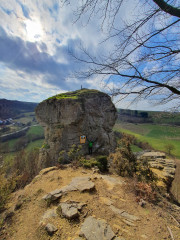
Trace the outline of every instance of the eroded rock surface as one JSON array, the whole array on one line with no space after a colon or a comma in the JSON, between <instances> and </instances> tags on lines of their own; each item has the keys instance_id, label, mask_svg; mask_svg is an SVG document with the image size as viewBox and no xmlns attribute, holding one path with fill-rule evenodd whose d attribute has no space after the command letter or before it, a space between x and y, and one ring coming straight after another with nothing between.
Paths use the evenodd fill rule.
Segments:
<instances>
[{"instance_id":1,"label":"eroded rock surface","mask_svg":"<svg viewBox=\"0 0 180 240\"><path fill-rule=\"evenodd\" d=\"M85 237L86 240L102 240L102 239L106 240L110 240L114 238L115 236L115 235L111 228L104 219L97 219L91 216L89 217L87 217L81 227L81 229L80 236Z\"/></svg>"},{"instance_id":2,"label":"eroded rock surface","mask_svg":"<svg viewBox=\"0 0 180 240\"><path fill-rule=\"evenodd\" d=\"M156 152L153 151L149 152L142 153L137 157L141 160L147 160L153 172L157 175L158 179L158 180L157 184L161 187L166 189L166 188L170 186L174 178L175 174L175 167L176 169L175 161L172 159L170 159L166 158L166 154L161 152Z\"/></svg>"},{"instance_id":3,"label":"eroded rock surface","mask_svg":"<svg viewBox=\"0 0 180 240\"><path fill-rule=\"evenodd\" d=\"M79 215L79 213L77 207L71 204L67 203L61 203L60 206L62 214L62 215L68 219L73 219L78 217Z\"/></svg>"},{"instance_id":4,"label":"eroded rock surface","mask_svg":"<svg viewBox=\"0 0 180 240\"><path fill-rule=\"evenodd\" d=\"M59 153L65 149L64 158L67 162L72 160L68 158L67 152L69 151L73 144L78 145L80 144L80 136L83 135L87 136L90 141L95 141L93 145L93 152L104 154L108 153L115 149L115 138L112 129L115 123L117 116L116 109L110 98L107 94L94 90L83 89L76 91L58 95L44 101L39 104L36 109L36 113L37 119L44 128L45 132L45 142L44 148L41 149L39 167L40 168L51 166L57 163L59 157ZM88 153L88 141L82 145L81 153L85 154Z\"/></svg>"},{"instance_id":5,"label":"eroded rock surface","mask_svg":"<svg viewBox=\"0 0 180 240\"><path fill-rule=\"evenodd\" d=\"M74 201L70 202L66 202L60 203L59 207L58 208L58 212L60 209L61 215L70 220L75 218L79 217L80 212L83 206L87 205L86 204L77 202L73 202Z\"/></svg>"},{"instance_id":6,"label":"eroded rock surface","mask_svg":"<svg viewBox=\"0 0 180 240\"><path fill-rule=\"evenodd\" d=\"M63 194L73 191L78 191L82 192L87 191L91 191L95 189L95 185L91 180L91 178L87 176L88 177L79 177L73 178L69 185L67 185L59 189L54 189L56 190L52 191L44 196L43 197L42 199L45 200L47 200L51 202L55 201L63 196Z\"/></svg>"}]
</instances>

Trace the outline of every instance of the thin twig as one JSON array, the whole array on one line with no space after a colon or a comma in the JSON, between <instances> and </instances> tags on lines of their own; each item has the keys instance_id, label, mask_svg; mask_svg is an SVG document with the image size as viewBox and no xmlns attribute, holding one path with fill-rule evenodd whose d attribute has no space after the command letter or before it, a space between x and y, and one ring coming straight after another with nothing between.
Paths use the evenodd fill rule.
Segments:
<instances>
[{"instance_id":1,"label":"thin twig","mask_svg":"<svg viewBox=\"0 0 180 240\"><path fill-rule=\"evenodd\" d=\"M170 215L177 224L179 228L180 224L179 223L174 216L170 214Z\"/></svg>"},{"instance_id":2,"label":"thin twig","mask_svg":"<svg viewBox=\"0 0 180 240\"><path fill-rule=\"evenodd\" d=\"M172 233L171 229L167 226L167 228L171 237L172 240L175 240Z\"/></svg>"}]
</instances>

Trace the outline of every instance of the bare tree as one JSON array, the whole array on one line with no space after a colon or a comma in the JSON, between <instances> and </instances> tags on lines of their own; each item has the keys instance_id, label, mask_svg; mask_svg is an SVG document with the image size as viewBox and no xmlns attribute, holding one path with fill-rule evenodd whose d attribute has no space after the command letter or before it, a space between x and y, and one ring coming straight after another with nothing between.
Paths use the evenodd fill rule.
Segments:
<instances>
[{"instance_id":1,"label":"bare tree","mask_svg":"<svg viewBox=\"0 0 180 240\"><path fill-rule=\"evenodd\" d=\"M88 23L96 15L100 16L101 24L101 28L108 26L108 36L103 42L115 40L114 49L106 56L101 55L97 56L92 55L82 46L83 56L73 55L78 60L89 65L88 71L82 72L82 77L91 77L94 75L100 75L108 79L107 83L114 81L112 76L116 76L115 86L111 91L112 96L121 96L120 99L131 95L136 100L147 98L151 100L155 99L158 104L169 102L175 100L177 109L180 105L180 9L177 1L173 0L139 0L135 10L136 14L130 20L124 19L120 11L126 6L127 0L85 0L76 10L76 21L88 13Z\"/></svg>"}]
</instances>

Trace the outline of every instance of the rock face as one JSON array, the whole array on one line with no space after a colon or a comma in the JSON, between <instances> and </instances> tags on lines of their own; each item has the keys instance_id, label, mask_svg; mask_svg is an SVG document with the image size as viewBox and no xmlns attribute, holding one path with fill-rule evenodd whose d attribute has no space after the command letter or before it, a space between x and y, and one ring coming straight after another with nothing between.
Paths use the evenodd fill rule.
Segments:
<instances>
[{"instance_id":1,"label":"rock face","mask_svg":"<svg viewBox=\"0 0 180 240\"><path fill-rule=\"evenodd\" d=\"M85 135L90 141L94 141L93 148L93 152L102 154L106 154L115 149L115 138L112 129L115 123L117 116L116 108L107 94L94 90L82 89L74 92L70 92L52 97L42 102L37 106L36 111L37 119L44 128L45 132L45 144L40 154L40 168L54 165L57 161L59 157L59 153L64 150L65 152L63 157L68 161L72 161L68 157L68 152L75 143L76 146L80 145L80 136ZM86 144L82 144L81 154L88 154L88 143L86 139Z\"/></svg>"},{"instance_id":2,"label":"rock face","mask_svg":"<svg viewBox=\"0 0 180 240\"><path fill-rule=\"evenodd\" d=\"M165 153L160 152L156 152L150 151L152 152L147 152L140 154L138 158L141 160L145 159L146 160L147 160L153 172L157 175L158 179L157 185L165 189L170 187L175 175L175 167L176 169L175 161L172 159L167 159Z\"/></svg>"}]
</instances>

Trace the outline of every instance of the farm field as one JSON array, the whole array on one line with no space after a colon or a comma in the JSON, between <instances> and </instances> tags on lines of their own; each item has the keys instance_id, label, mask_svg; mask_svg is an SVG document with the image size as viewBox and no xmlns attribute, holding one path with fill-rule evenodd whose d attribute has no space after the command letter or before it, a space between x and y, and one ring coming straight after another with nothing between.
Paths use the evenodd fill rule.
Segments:
<instances>
[{"instance_id":1,"label":"farm field","mask_svg":"<svg viewBox=\"0 0 180 240\"><path fill-rule=\"evenodd\" d=\"M28 143L26 147L24 149L25 152L28 153L32 151L37 148L41 148L42 144L43 146L44 138L36 140L35 140ZM11 164L13 160L14 157L18 151L11 151L13 152L5 153L4 156L4 162L7 164ZM18 137L18 139L14 139L9 141L9 146L10 150L13 150L16 143L19 139Z\"/></svg>"},{"instance_id":2,"label":"farm field","mask_svg":"<svg viewBox=\"0 0 180 240\"><path fill-rule=\"evenodd\" d=\"M28 124L30 122L36 122L35 117L35 113L33 112L26 112L28 113L19 114L16 118L15 120L14 118L14 122L20 122L24 124Z\"/></svg>"},{"instance_id":3,"label":"farm field","mask_svg":"<svg viewBox=\"0 0 180 240\"><path fill-rule=\"evenodd\" d=\"M119 131L125 133L130 134L134 136L139 140L143 142L146 142L156 150L167 152L167 144L170 144L174 146L174 148L172 151L172 155L180 159L180 127L178 126L161 125L157 124L137 124L121 122L119 122L115 124L114 129L115 131Z\"/></svg>"},{"instance_id":4,"label":"farm field","mask_svg":"<svg viewBox=\"0 0 180 240\"><path fill-rule=\"evenodd\" d=\"M8 141L0 143L0 150L4 148L6 144L6 149L8 146L8 151L6 152L14 152L20 149L15 149L18 148L16 147L21 148L21 145L25 147L28 149L32 149L34 147L41 147L44 140L44 131L42 127L38 125L36 126L31 126L26 133L25 136L20 137L15 139L12 139ZM24 146L24 145L26 141L26 145Z\"/></svg>"}]
</instances>

